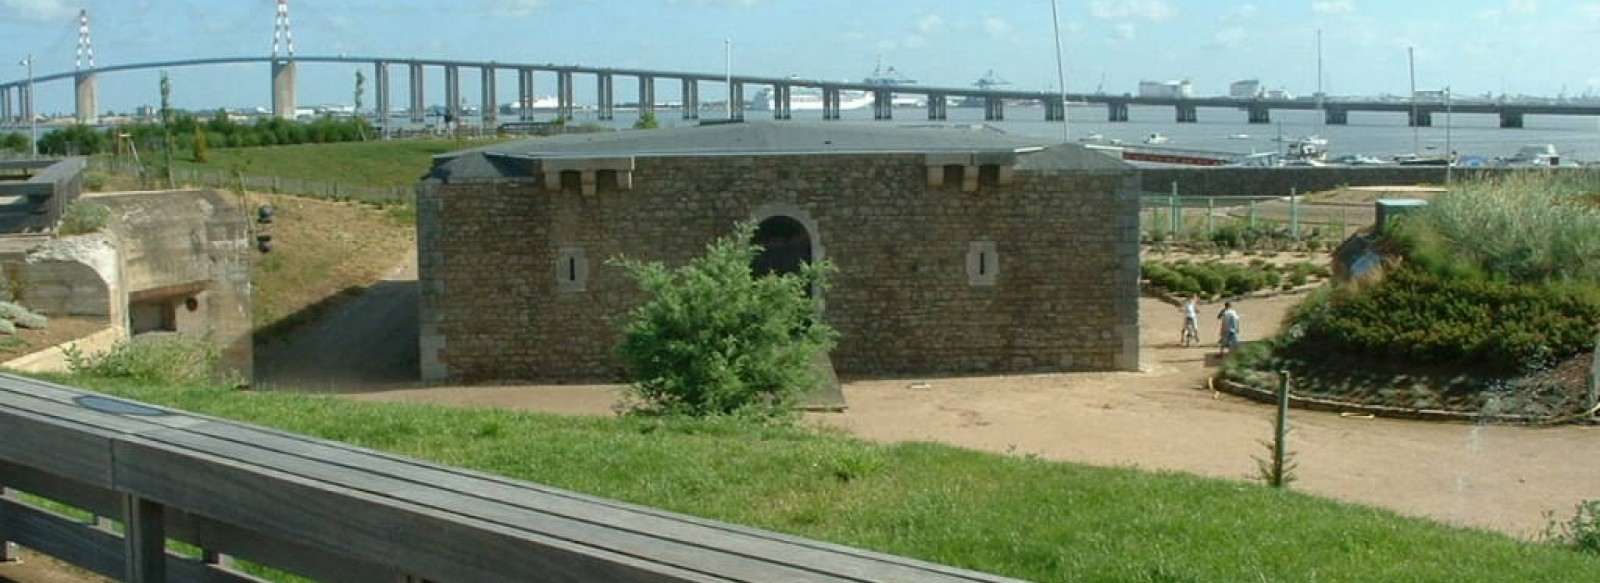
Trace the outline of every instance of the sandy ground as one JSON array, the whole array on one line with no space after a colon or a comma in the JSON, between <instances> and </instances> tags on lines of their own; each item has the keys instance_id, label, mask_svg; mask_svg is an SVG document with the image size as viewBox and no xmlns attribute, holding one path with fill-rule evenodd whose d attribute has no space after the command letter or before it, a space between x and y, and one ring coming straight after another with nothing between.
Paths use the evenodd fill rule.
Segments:
<instances>
[{"instance_id":1,"label":"sandy ground","mask_svg":"<svg viewBox=\"0 0 1600 583\"><path fill-rule=\"evenodd\" d=\"M1142 372L853 381L844 385L848 411L810 415L810 421L841 427L863 438L884 442L933 441L990 451L1101 465L1187 472L1231 480L1254 480L1257 458L1269 455L1261 442L1271 438L1273 407L1217 394L1203 388L1211 348L1179 348L1175 342L1181 319L1176 307L1148 298L1140 303L1145 332L1141 349ZM1524 538L1535 538L1548 522L1543 513L1553 510L1565 518L1580 500L1600 497L1600 466L1580 453L1600 442L1600 427L1523 428L1396 421L1292 410L1290 448L1298 465L1296 490L1454 524L1491 529ZM359 400L423 402L472 407L499 407L577 415L610 415L619 386L496 386L412 389L351 395ZM1239 305L1246 341L1268 335L1298 296L1243 301ZM1202 338L1214 342L1216 330L1207 322L1218 306L1202 306Z\"/></svg>"}]
</instances>

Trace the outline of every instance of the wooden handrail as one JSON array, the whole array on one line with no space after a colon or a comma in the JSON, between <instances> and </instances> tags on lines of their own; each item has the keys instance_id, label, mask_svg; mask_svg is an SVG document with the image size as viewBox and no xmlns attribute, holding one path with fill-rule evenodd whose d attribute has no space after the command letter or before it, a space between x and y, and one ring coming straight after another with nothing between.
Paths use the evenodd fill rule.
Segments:
<instances>
[{"instance_id":1,"label":"wooden handrail","mask_svg":"<svg viewBox=\"0 0 1600 583\"><path fill-rule=\"evenodd\" d=\"M254 581L216 560L225 554L319 580L370 582L421 580L438 582L539 581L809 581L1009 582L1007 578L672 513L236 422L135 403L31 379L0 374L0 485L122 520L125 537L31 505L11 495L0 500L0 540L10 540L111 577L134 581ZM166 554L163 541L170 537L206 549L206 560Z\"/></svg>"}]
</instances>

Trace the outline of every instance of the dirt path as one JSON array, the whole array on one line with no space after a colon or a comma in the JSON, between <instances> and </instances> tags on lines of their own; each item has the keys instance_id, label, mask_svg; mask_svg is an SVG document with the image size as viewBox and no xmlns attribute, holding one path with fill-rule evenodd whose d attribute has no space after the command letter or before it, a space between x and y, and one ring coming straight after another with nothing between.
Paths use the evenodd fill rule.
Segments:
<instances>
[{"instance_id":1,"label":"dirt path","mask_svg":"<svg viewBox=\"0 0 1600 583\"><path fill-rule=\"evenodd\" d=\"M1141 304L1145 335L1142 344L1143 372L1074 374L849 382L843 388L850 407L845 413L812 415L813 421L841 427L861 437L878 441L936 441L965 447L1083 463L1188 472L1232 480L1254 479L1256 458L1268 455L1260 441L1271 438L1272 407L1203 390L1209 348L1180 348L1174 345L1181 318L1173 306L1146 298ZM1578 501L1600 497L1600 466L1579 454L1600 442L1600 427L1534 429L1362 419L1298 410L1291 412L1291 448L1299 465L1297 490L1450 523L1486 528L1529 539L1544 529L1547 510L1567 517ZM359 400L423 402L462 406L511 408L577 415L609 415L619 388L614 386L521 387L414 388L351 396ZM1247 300L1239 305L1246 340L1267 336L1298 297ZM1202 338L1214 342L1216 331L1207 321L1217 308L1209 305L1202 312Z\"/></svg>"},{"instance_id":2,"label":"dirt path","mask_svg":"<svg viewBox=\"0 0 1600 583\"><path fill-rule=\"evenodd\" d=\"M348 392L417 384L418 375L418 292L415 250L381 281L369 287L358 296L336 307L325 317L281 342L258 348L256 355L254 386L268 390L294 390L316 392Z\"/></svg>"}]
</instances>

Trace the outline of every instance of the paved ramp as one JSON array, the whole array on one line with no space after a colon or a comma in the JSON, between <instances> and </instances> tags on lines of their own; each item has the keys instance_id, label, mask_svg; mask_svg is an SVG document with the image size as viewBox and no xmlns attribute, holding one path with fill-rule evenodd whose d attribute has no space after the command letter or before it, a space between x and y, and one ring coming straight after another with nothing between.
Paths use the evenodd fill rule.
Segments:
<instances>
[{"instance_id":1,"label":"paved ramp","mask_svg":"<svg viewBox=\"0 0 1600 583\"><path fill-rule=\"evenodd\" d=\"M256 348L254 387L261 388L320 392L353 392L400 388L419 385L418 320L419 289L417 282L415 257L411 256L389 276L336 306L324 317L291 334L284 340Z\"/></svg>"}]
</instances>

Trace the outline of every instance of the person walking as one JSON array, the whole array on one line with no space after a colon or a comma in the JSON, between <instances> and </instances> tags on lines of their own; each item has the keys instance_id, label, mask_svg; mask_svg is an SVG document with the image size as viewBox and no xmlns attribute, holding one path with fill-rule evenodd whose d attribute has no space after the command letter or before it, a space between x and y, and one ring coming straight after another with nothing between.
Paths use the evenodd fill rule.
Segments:
<instances>
[{"instance_id":1,"label":"person walking","mask_svg":"<svg viewBox=\"0 0 1600 583\"><path fill-rule=\"evenodd\" d=\"M1223 355L1237 349L1239 344L1240 322L1240 317L1230 301L1224 303L1224 309L1217 315L1220 322L1219 339L1220 350Z\"/></svg>"},{"instance_id":2,"label":"person walking","mask_svg":"<svg viewBox=\"0 0 1600 583\"><path fill-rule=\"evenodd\" d=\"M1184 315L1183 327L1180 333L1180 346L1187 347L1200 344L1198 333L1198 311L1195 296L1188 296L1180 307Z\"/></svg>"}]
</instances>

